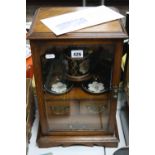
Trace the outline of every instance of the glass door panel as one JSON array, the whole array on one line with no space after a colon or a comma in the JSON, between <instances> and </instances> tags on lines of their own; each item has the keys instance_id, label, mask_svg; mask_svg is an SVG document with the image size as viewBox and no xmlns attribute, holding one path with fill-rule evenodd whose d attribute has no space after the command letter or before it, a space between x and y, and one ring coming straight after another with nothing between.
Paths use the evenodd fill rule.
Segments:
<instances>
[{"instance_id":1,"label":"glass door panel","mask_svg":"<svg viewBox=\"0 0 155 155\"><path fill-rule=\"evenodd\" d=\"M53 132L70 131L108 131L110 111L110 99L111 85L113 64L114 50L114 45L84 45L82 46L67 46L51 47L45 51L45 54L41 56L42 69L43 87L45 95L45 103L44 101L46 111L47 121L49 127L49 131Z\"/></svg>"}]
</instances>

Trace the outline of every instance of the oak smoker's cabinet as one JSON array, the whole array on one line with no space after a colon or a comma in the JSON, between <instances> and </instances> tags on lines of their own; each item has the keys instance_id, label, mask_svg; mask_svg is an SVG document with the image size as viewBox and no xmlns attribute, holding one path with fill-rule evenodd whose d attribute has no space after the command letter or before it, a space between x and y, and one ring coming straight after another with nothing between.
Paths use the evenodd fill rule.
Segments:
<instances>
[{"instance_id":1,"label":"oak smoker's cabinet","mask_svg":"<svg viewBox=\"0 0 155 155\"><path fill-rule=\"evenodd\" d=\"M34 72L38 102L40 125L37 140L39 147L81 145L91 146L96 145L112 147L116 147L119 141L116 120L116 112L118 89L120 79L122 50L123 44L123 39L127 37L126 33L119 19L114 21L83 29L58 36L56 36L39 20L49 17L83 9L84 7L62 7L52 8L49 7L45 8L40 8L36 13L30 30L28 36L30 42L34 68Z\"/></svg>"}]
</instances>

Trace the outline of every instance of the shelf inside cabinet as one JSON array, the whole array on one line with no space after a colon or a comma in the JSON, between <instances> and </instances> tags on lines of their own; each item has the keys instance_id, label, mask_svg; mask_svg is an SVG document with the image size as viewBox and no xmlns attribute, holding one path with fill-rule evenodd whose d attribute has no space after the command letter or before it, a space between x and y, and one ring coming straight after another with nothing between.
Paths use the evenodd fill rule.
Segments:
<instances>
[{"instance_id":1,"label":"shelf inside cabinet","mask_svg":"<svg viewBox=\"0 0 155 155\"><path fill-rule=\"evenodd\" d=\"M62 95L58 95L50 94L46 92L45 92L44 96L45 100L55 100L59 99L60 100L65 100L63 99L68 100L107 100L110 96L110 94L109 93L99 94L98 95L90 94L86 92L80 88L78 87L73 87L71 91L67 93Z\"/></svg>"}]
</instances>

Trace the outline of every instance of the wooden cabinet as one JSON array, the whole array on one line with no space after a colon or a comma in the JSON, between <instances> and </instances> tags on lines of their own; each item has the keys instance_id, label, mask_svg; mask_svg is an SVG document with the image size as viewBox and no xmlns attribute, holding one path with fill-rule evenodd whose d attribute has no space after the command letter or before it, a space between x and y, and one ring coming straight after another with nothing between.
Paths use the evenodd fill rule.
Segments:
<instances>
[{"instance_id":1,"label":"wooden cabinet","mask_svg":"<svg viewBox=\"0 0 155 155\"><path fill-rule=\"evenodd\" d=\"M117 131L116 116L117 97L120 78L122 49L123 45L123 39L127 37L126 33L119 20L114 21L83 29L58 36L56 36L44 25L40 21L41 19L65 13L84 9L84 7L62 7L52 8L40 8L36 13L30 30L28 36L30 42L34 68L34 73L36 85L36 90L38 98L38 104L40 120L40 126L37 140L39 147L63 146L76 145L84 145L91 146L96 145L112 147L116 147L119 140ZM77 57L77 55L82 55L81 57ZM71 56L75 53L75 57Z\"/></svg>"}]
</instances>

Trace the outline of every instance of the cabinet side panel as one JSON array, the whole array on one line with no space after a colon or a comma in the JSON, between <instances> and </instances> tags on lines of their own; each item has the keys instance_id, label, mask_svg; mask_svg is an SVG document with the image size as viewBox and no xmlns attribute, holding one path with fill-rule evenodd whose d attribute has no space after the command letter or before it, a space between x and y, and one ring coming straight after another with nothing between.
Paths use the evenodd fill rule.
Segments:
<instances>
[{"instance_id":1,"label":"cabinet side panel","mask_svg":"<svg viewBox=\"0 0 155 155\"><path fill-rule=\"evenodd\" d=\"M114 87L118 87L120 81L121 69L121 62L122 56L123 44L123 40L119 40L115 42L116 44L115 50L114 63L113 73L111 74L113 74L112 77L113 77L112 82L112 86Z\"/></svg>"},{"instance_id":2,"label":"cabinet side panel","mask_svg":"<svg viewBox=\"0 0 155 155\"><path fill-rule=\"evenodd\" d=\"M40 53L39 42L33 41L31 40L30 42L32 54L33 63L34 71L34 75L36 86L36 91L38 99L39 117L41 126L41 130L43 134L47 133L48 129L47 124L45 112L44 101L43 97L42 82L42 75L41 70Z\"/></svg>"},{"instance_id":3,"label":"cabinet side panel","mask_svg":"<svg viewBox=\"0 0 155 155\"><path fill-rule=\"evenodd\" d=\"M110 110L109 125L109 130L114 131L115 126L116 122L116 110L117 106L118 92L120 79L121 71L121 62L122 56L123 44L123 40L119 40L117 41L116 39L115 54L114 59L114 63L112 75L113 79L112 77L112 89Z\"/></svg>"}]
</instances>

